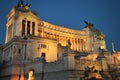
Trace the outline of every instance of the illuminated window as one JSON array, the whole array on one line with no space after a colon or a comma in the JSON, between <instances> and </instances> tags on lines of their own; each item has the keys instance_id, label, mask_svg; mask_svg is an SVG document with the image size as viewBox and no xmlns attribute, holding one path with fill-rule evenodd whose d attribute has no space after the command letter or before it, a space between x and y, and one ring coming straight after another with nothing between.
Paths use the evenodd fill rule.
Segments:
<instances>
[{"instance_id":1,"label":"illuminated window","mask_svg":"<svg viewBox=\"0 0 120 80\"><path fill-rule=\"evenodd\" d=\"M32 68L30 71L29 69L28 76L28 80L34 80L34 70Z\"/></svg>"},{"instance_id":2,"label":"illuminated window","mask_svg":"<svg viewBox=\"0 0 120 80\"><path fill-rule=\"evenodd\" d=\"M41 48L46 48L48 47L44 44L41 44Z\"/></svg>"}]
</instances>

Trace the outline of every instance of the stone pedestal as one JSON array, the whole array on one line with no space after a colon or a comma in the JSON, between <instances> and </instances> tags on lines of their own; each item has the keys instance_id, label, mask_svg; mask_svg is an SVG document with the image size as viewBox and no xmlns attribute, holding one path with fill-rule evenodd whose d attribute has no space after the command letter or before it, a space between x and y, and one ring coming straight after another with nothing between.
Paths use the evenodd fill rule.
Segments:
<instances>
[{"instance_id":1,"label":"stone pedestal","mask_svg":"<svg viewBox=\"0 0 120 80\"><path fill-rule=\"evenodd\" d=\"M86 80L104 80L100 74L98 73L89 73L89 76L84 79Z\"/></svg>"},{"instance_id":2,"label":"stone pedestal","mask_svg":"<svg viewBox=\"0 0 120 80\"><path fill-rule=\"evenodd\" d=\"M65 68L66 67L69 69L74 69L75 67L75 65L74 54L68 53L70 54L63 54L63 59L65 64Z\"/></svg>"}]
</instances>

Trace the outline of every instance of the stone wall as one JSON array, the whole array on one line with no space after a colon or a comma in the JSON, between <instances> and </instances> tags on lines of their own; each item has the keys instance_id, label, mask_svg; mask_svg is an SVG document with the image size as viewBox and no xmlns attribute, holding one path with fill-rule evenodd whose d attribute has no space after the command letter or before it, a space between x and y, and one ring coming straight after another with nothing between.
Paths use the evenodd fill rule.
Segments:
<instances>
[{"instance_id":1,"label":"stone wall","mask_svg":"<svg viewBox=\"0 0 120 80\"><path fill-rule=\"evenodd\" d=\"M4 46L0 45L0 64L2 62L2 58L3 52L3 47Z\"/></svg>"},{"instance_id":2,"label":"stone wall","mask_svg":"<svg viewBox=\"0 0 120 80\"><path fill-rule=\"evenodd\" d=\"M86 67L91 67L95 66L95 70L96 69L100 71L101 70L101 66L99 62L97 61L88 60L84 59L78 59L80 60L76 60L75 65L75 69L78 70L85 70Z\"/></svg>"},{"instance_id":3,"label":"stone wall","mask_svg":"<svg viewBox=\"0 0 120 80\"><path fill-rule=\"evenodd\" d=\"M67 67L65 67L66 63L65 65L63 60L61 60L54 62L46 63L48 62L42 62L41 60L37 60L37 61L30 62L30 63L26 65L26 72L27 72L31 69L34 69L35 73L40 73L44 70L45 73L53 72L62 71L67 69ZM27 74L28 73L26 73L26 74Z\"/></svg>"},{"instance_id":4,"label":"stone wall","mask_svg":"<svg viewBox=\"0 0 120 80\"><path fill-rule=\"evenodd\" d=\"M64 57L68 57L66 56L63 57L63 59L62 59L58 61L49 63L45 63L40 60L35 61L28 64L25 69L27 71L25 71L27 76L28 76L27 72L31 69L35 70L34 71L34 74L35 80L41 80L41 76L45 77L44 78L44 80L80 80L80 77L82 77L85 75L83 73L85 72L82 70L77 70L73 69L70 67L67 66L72 62L68 62L69 60L68 58L68 61L64 61L66 60L66 58L64 59ZM65 63L67 62L67 64ZM43 71L43 75L42 73Z\"/></svg>"}]
</instances>

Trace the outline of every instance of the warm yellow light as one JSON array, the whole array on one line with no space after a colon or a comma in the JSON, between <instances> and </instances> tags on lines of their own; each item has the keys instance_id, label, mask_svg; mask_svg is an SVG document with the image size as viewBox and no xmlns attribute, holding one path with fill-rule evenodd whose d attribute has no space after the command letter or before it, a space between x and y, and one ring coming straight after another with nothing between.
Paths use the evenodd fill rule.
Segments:
<instances>
[{"instance_id":1,"label":"warm yellow light","mask_svg":"<svg viewBox=\"0 0 120 80\"><path fill-rule=\"evenodd\" d=\"M120 60L120 55L116 57L118 58L116 59Z\"/></svg>"},{"instance_id":2,"label":"warm yellow light","mask_svg":"<svg viewBox=\"0 0 120 80\"><path fill-rule=\"evenodd\" d=\"M28 72L29 78L28 76L28 80L34 80L34 75L33 77L34 73L33 70L31 70Z\"/></svg>"}]
</instances>

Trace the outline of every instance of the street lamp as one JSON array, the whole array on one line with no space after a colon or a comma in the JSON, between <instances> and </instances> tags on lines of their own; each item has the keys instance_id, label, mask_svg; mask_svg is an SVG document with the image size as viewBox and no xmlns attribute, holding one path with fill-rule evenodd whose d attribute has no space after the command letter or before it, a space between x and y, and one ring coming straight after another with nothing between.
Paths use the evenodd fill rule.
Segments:
<instances>
[{"instance_id":1,"label":"street lamp","mask_svg":"<svg viewBox=\"0 0 120 80\"><path fill-rule=\"evenodd\" d=\"M42 56L42 64L43 62L42 67L41 78L41 80L44 80L44 64L46 63L45 56Z\"/></svg>"},{"instance_id":2,"label":"street lamp","mask_svg":"<svg viewBox=\"0 0 120 80\"><path fill-rule=\"evenodd\" d=\"M27 53L26 48L27 48L27 40L28 38L26 36L23 37L23 40L24 40L24 46L25 46L24 57L22 61L22 64L20 64L20 74L19 74L19 77L18 80L21 80L21 78L25 78L25 77L22 77L23 74L23 72L25 69L24 68L25 67L25 64L24 61L26 61L26 53ZM23 69L22 68L23 67ZM24 69L24 70L23 70Z\"/></svg>"},{"instance_id":3,"label":"street lamp","mask_svg":"<svg viewBox=\"0 0 120 80\"><path fill-rule=\"evenodd\" d=\"M26 62L26 56L27 50L26 52L27 44L27 39L28 39L25 35L23 38L25 41L25 48L24 59Z\"/></svg>"}]
</instances>

